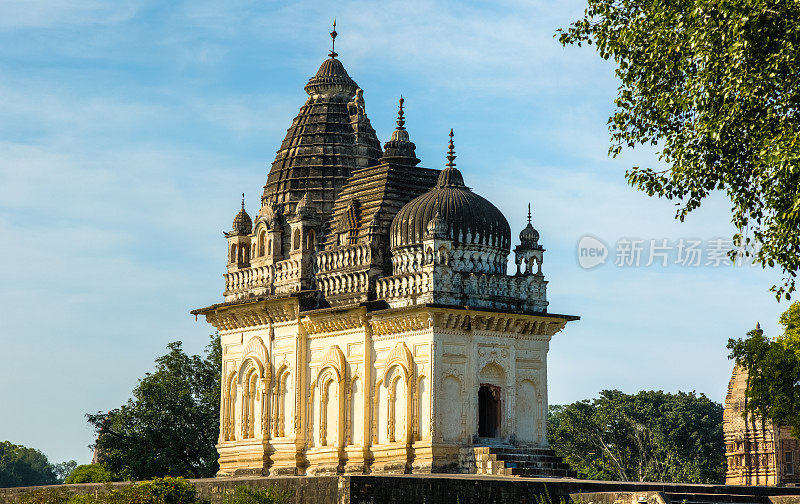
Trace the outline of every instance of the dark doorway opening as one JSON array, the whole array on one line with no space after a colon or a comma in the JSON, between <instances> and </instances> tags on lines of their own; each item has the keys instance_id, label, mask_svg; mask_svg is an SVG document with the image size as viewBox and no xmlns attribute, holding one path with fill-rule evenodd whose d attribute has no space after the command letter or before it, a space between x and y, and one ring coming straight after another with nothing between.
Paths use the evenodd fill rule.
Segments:
<instances>
[{"instance_id":1,"label":"dark doorway opening","mask_svg":"<svg viewBox=\"0 0 800 504\"><path fill-rule=\"evenodd\" d=\"M500 413L500 387L490 385L482 384L479 389L478 399L479 405L479 412L478 433L479 437L492 438L499 437Z\"/></svg>"}]
</instances>

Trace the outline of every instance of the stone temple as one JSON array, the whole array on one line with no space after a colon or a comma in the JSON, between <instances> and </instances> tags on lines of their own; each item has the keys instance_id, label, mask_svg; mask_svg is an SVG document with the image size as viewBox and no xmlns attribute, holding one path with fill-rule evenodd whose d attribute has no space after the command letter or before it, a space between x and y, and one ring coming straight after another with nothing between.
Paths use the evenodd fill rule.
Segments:
<instances>
[{"instance_id":1,"label":"stone temple","mask_svg":"<svg viewBox=\"0 0 800 504\"><path fill-rule=\"evenodd\" d=\"M544 250L529 219L514 245L509 224L498 208L468 187L456 165L452 130L444 170L422 168L405 125L402 98L396 128L382 147L366 114L363 94L333 50L304 88L309 97L291 123L269 171L258 211L252 218L243 204L228 233L224 301L192 312L205 317L221 334L223 353L218 475L449 472L565 476L574 474L547 448L547 357L550 338L578 317L549 313L542 265ZM512 245L514 264L508 274Z\"/></svg>"},{"instance_id":2,"label":"stone temple","mask_svg":"<svg viewBox=\"0 0 800 504\"><path fill-rule=\"evenodd\" d=\"M800 441L792 436L790 426L779 425L750 414L744 417L748 371L737 364L733 370L726 397L723 418L723 425L727 464L726 485L800 485L800 469L797 465L800 461ZM760 325L755 329L760 331Z\"/></svg>"}]
</instances>

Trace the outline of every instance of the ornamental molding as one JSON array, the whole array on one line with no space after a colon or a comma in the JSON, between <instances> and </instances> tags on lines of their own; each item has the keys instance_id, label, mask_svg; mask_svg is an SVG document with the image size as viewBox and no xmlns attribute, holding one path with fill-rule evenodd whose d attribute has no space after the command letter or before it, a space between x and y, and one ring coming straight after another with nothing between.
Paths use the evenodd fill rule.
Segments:
<instances>
[{"instance_id":1,"label":"ornamental molding","mask_svg":"<svg viewBox=\"0 0 800 504\"><path fill-rule=\"evenodd\" d=\"M294 298L287 299L265 300L238 305L222 306L206 313L206 320L220 331L227 331L265 326L272 324L282 324L288 322L296 321L298 317L298 301Z\"/></svg>"},{"instance_id":2,"label":"ornamental molding","mask_svg":"<svg viewBox=\"0 0 800 504\"><path fill-rule=\"evenodd\" d=\"M474 334L481 333L492 336L540 338L550 338L565 327L567 319L535 315L487 312L477 312L473 310L456 310L444 309L433 314L434 326L438 331L467 331Z\"/></svg>"},{"instance_id":3,"label":"ornamental molding","mask_svg":"<svg viewBox=\"0 0 800 504\"><path fill-rule=\"evenodd\" d=\"M336 311L338 312L315 313L304 316L301 320L307 334L311 335L332 333L346 331L350 331L363 329L363 309L346 312Z\"/></svg>"},{"instance_id":4,"label":"ornamental molding","mask_svg":"<svg viewBox=\"0 0 800 504\"><path fill-rule=\"evenodd\" d=\"M370 318L369 322L374 336L380 336L419 331L431 328L433 324L431 313L426 310L421 311L405 312L398 314L393 314L381 315Z\"/></svg>"}]
</instances>

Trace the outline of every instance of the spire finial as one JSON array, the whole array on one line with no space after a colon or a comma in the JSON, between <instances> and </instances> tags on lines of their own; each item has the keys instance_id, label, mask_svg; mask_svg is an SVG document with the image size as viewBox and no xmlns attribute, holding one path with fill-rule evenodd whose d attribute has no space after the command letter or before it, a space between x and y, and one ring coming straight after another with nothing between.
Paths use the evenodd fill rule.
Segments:
<instances>
[{"instance_id":1,"label":"spire finial","mask_svg":"<svg viewBox=\"0 0 800 504\"><path fill-rule=\"evenodd\" d=\"M242 210L244 210L245 206L245 193L242 193L242 201L241 206L242 204Z\"/></svg>"},{"instance_id":2,"label":"spire finial","mask_svg":"<svg viewBox=\"0 0 800 504\"><path fill-rule=\"evenodd\" d=\"M336 31L336 20L334 17L333 24L333 29L331 33L330 31L330 35L332 39L332 48L329 54L330 57L334 58L339 55L335 52L335 39L338 34Z\"/></svg>"},{"instance_id":3,"label":"spire finial","mask_svg":"<svg viewBox=\"0 0 800 504\"><path fill-rule=\"evenodd\" d=\"M529 226L531 223L531 205L532 204L528 203L528 214L527 216Z\"/></svg>"},{"instance_id":4,"label":"spire finial","mask_svg":"<svg viewBox=\"0 0 800 504\"><path fill-rule=\"evenodd\" d=\"M397 123L397 129L400 130L404 130L404 123L405 125L404 116L404 110L403 108L404 104L404 100L402 96L402 94L399 100L399 109Z\"/></svg>"},{"instance_id":5,"label":"spire finial","mask_svg":"<svg viewBox=\"0 0 800 504\"><path fill-rule=\"evenodd\" d=\"M455 167L454 161L456 157L454 149L453 135L454 137L453 129L451 128L449 135L450 138L448 148L448 153L447 157L448 163L445 165L449 168Z\"/></svg>"}]
</instances>

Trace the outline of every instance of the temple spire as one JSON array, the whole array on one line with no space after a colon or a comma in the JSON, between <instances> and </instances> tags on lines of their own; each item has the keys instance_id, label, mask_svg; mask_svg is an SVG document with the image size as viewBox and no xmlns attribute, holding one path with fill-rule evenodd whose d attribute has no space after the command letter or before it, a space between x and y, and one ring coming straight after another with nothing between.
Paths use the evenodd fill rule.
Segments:
<instances>
[{"instance_id":1,"label":"temple spire","mask_svg":"<svg viewBox=\"0 0 800 504\"><path fill-rule=\"evenodd\" d=\"M335 39L338 34L336 31L336 20L334 17L333 24L333 29L331 33L330 31L330 35L332 39L332 46L331 50L329 54L329 57L334 58L339 55L335 52Z\"/></svg>"},{"instance_id":2,"label":"temple spire","mask_svg":"<svg viewBox=\"0 0 800 504\"><path fill-rule=\"evenodd\" d=\"M242 210L246 209L245 208L245 193L242 193L242 203L241 201Z\"/></svg>"},{"instance_id":3,"label":"temple spire","mask_svg":"<svg viewBox=\"0 0 800 504\"><path fill-rule=\"evenodd\" d=\"M528 214L527 216L528 224L531 225L531 216L532 218L531 211L531 205L532 204L528 203Z\"/></svg>"},{"instance_id":4,"label":"temple spire","mask_svg":"<svg viewBox=\"0 0 800 504\"><path fill-rule=\"evenodd\" d=\"M384 153L381 159L387 161L397 164L415 166L419 163L419 159L415 156L415 144L410 141L409 134L405 127L404 108L404 100L402 95L399 100L399 107L397 121L397 127L391 134L390 140L384 144Z\"/></svg>"},{"instance_id":5,"label":"temple spire","mask_svg":"<svg viewBox=\"0 0 800 504\"><path fill-rule=\"evenodd\" d=\"M400 130L405 130L404 125L405 124L404 117L404 112L403 108L404 100L402 96L402 94L399 100L399 109L397 123L397 129Z\"/></svg>"},{"instance_id":6,"label":"temple spire","mask_svg":"<svg viewBox=\"0 0 800 504\"><path fill-rule=\"evenodd\" d=\"M454 149L453 135L454 136L452 127L449 134L450 140L449 138L448 152L447 157L448 163L445 165L450 168L456 167L454 161L456 157Z\"/></svg>"}]
</instances>

